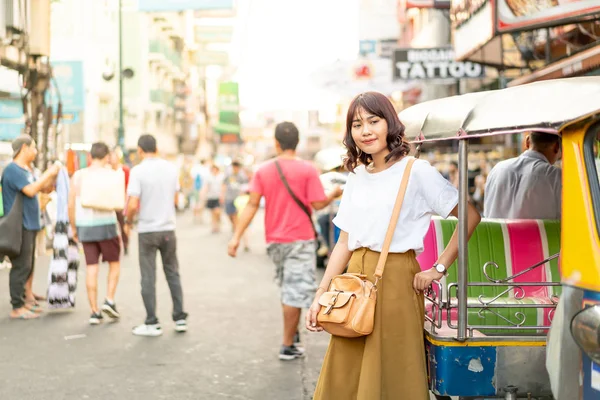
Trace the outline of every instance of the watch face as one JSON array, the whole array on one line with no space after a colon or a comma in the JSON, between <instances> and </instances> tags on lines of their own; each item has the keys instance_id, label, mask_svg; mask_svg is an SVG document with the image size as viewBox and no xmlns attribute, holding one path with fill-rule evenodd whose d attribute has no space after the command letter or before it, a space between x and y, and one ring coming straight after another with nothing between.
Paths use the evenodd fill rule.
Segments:
<instances>
[{"instance_id":1,"label":"watch face","mask_svg":"<svg viewBox=\"0 0 600 400\"><path fill-rule=\"evenodd\" d=\"M437 264L436 266L436 270L441 273L444 273L446 270L445 266L441 264Z\"/></svg>"}]
</instances>

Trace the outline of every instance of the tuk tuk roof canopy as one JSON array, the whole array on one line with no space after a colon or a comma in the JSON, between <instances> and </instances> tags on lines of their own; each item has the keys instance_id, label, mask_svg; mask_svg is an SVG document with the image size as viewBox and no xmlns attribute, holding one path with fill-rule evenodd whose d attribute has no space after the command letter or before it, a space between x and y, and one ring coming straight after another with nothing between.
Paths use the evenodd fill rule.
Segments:
<instances>
[{"instance_id":1,"label":"tuk tuk roof canopy","mask_svg":"<svg viewBox=\"0 0 600 400\"><path fill-rule=\"evenodd\" d=\"M405 135L408 140L417 143L439 140L462 139L466 138L519 133L533 130L550 133L558 134L563 127L571 123L600 113L600 77L577 77L544 81L498 90L473 93L439 99L418 104L400 112L399 117L406 128Z\"/></svg>"}]
</instances>

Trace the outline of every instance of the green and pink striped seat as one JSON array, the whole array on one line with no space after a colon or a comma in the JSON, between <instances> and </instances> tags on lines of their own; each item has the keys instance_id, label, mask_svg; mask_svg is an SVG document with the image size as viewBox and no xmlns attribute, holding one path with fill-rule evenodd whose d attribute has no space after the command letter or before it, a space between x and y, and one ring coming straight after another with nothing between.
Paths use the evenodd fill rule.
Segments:
<instances>
[{"instance_id":1,"label":"green and pink striped seat","mask_svg":"<svg viewBox=\"0 0 600 400\"><path fill-rule=\"evenodd\" d=\"M488 267L488 274L494 279L504 279L527 269L560 251L560 222L545 220L501 220L483 219L475 231L468 244L468 278L470 282L488 282L483 272L484 263L494 261L500 268ZM457 224L456 218L446 220L436 217L431 220L430 228L425 237L424 243L425 251L417 257L423 270L430 268L448 243ZM552 295L560 295L561 291L560 287L523 287L525 298L515 299L515 291L509 291L494 303L526 304L549 304ZM516 278L513 282L560 282L559 260L555 259ZM522 312L526 317L526 326L549 325L549 309L516 308L500 309L493 309L508 319L515 321L515 312ZM469 325L509 325L506 321L487 311L482 319L477 313L478 309L469 309ZM468 292L469 302L476 304L479 296L490 299L501 294L507 287L469 287ZM449 270L445 285L457 282L457 268L455 262Z\"/></svg>"}]
</instances>

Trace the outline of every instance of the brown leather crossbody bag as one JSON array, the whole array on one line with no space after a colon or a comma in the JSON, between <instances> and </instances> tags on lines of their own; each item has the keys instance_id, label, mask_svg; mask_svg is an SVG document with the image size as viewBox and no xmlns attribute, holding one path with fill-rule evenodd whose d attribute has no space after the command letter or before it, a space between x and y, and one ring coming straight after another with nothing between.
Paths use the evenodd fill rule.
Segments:
<instances>
[{"instance_id":1,"label":"brown leather crossbody bag","mask_svg":"<svg viewBox=\"0 0 600 400\"><path fill-rule=\"evenodd\" d=\"M317 316L317 320L324 330L333 335L350 338L364 336L371 334L374 326L375 307L377 296L377 286L382 277L394 232L399 218L411 171L415 159L411 157L408 161L400 186L390 221L383 244L374 275L374 283L368 280L366 275L351 273L347 273L336 276L331 280L328 290L319 297L320 310Z\"/></svg>"}]
</instances>

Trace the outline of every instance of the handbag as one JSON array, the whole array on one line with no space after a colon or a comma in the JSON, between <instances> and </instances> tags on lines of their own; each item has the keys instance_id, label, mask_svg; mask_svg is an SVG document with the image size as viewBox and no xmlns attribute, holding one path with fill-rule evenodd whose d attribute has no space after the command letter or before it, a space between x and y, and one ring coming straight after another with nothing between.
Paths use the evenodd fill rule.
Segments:
<instances>
[{"instance_id":1,"label":"handbag","mask_svg":"<svg viewBox=\"0 0 600 400\"><path fill-rule=\"evenodd\" d=\"M312 218L312 214L310 210L295 194L292 190L287 181L280 165L276 159L275 164L281 180L286 188L286 189L292 198L296 203L308 217L310 221L312 229L313 229L315 237L318 241L318 234L314 225Z\"/></svg>"},{"instance_id":2,"label":"handbag","mask_svg":"<svg viewBox=\"0 0 600 400\"><path fill-rule=\"evenodd\" d=\"M103 211L108 211L123 210L125 205L125 180L124 173L107 168L87 168L81 170L80 187L80 199L82 207Z\"/></svg>"},{"instance_id":3,"label":"handbag","mask_svg":"<svg viewBox=\"0 0 600 400\"><path fill-rule=\"evenodd\" d=\"M23 223L23 195L21 192L17 192L14 202L9 212L4 217L0 218L0 262L6 256L12 259L18 256L21 252Z\"/></svg>"},{"instance_id":4,"label":"handbag","mask_svg":"<svg viewBox=\"0 0 600 400\"><path fill-rule=\"evenodd\" d=\"M408 161L400 186L374 275L375 279L374 283L368 280L365 274L347 273L333 277L330 283L328 290L319 297L319 303L321 307L317 316L317 320L324 330L333 335L351 338L369 335L373 330L374 324L375 308L377 297L377 286L382 277L394 232L399 218L411 171L415 159L411 157Z\"/></svg>"}]
</instances>

